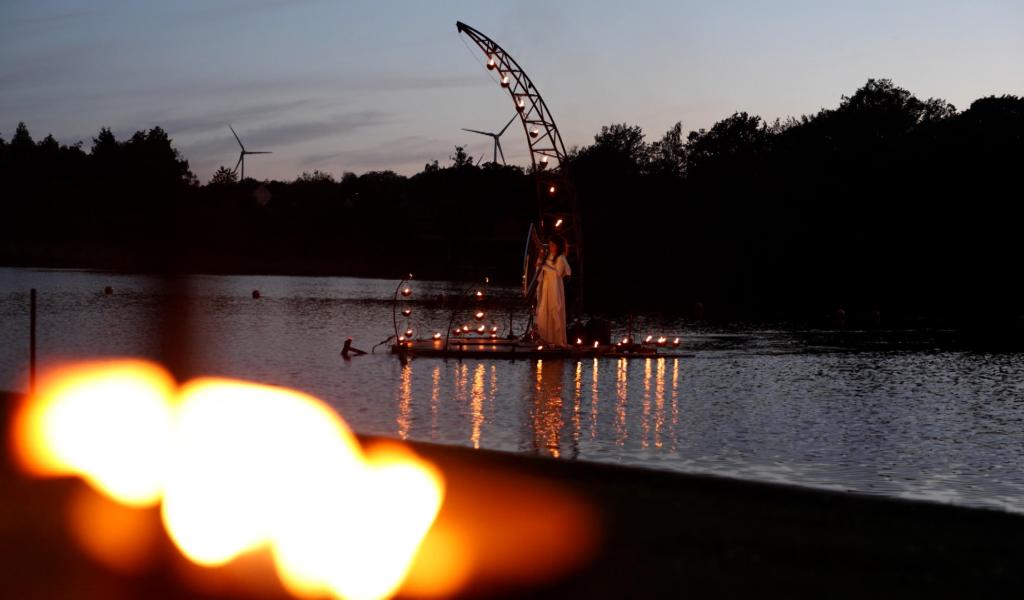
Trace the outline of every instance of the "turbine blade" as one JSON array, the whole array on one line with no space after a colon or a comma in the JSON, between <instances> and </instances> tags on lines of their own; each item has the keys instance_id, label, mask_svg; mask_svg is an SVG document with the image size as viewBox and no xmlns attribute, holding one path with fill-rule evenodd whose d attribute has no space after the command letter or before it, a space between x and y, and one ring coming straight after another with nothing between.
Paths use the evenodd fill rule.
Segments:
<instances>
[{"instance_id":1,"label":"turbine blade","mask_svg":"<svg viewBox=\"0 0 1024 600\"><path fill-rule=\"evenodd\" d=\"M518 116L518 114L516 114L512 116L512 117L509 121L500 131L500 132L496 135L500 137L507 129Z\"/></svg>"},{"instance_id":2,"label":"turbine blade","mask_svg":"<svg viewBox=\"0 0 1024 600\"><path fill-rule=\"evenodd\" d=\"M229 123L229 128L233 134L236 139L236 140L243 151L245 150L244 146L241 141L239 137L231 125Z\"/></svg>"},{"instance_id":3,"label":"turbine blade","mask_svg":"<svg viewBox=\"0 0 1024 600\"><path fill-rule=\"evenodd\" d=\"M483 135L492 136L492 138L495 134L478 130L472 129L462 128L463 131L471 132Z\"/></svg>"},{"instance_id":4,"label":"turbine blade","mask_svg":"<svg viewBox=\"0 0 1024 600\"><path fill-rule=\"evenodd\" d=\"M496 147L501 156L503 166L507 164L504 156L502 147L499 140L497 138L495 139Z\"/></svg>"},{"instance_id":5,"label":"turbine blade","mask_svg":"<svg viewBox=\"0 0 1024 600\"><path fill-rule=\"evenodd\" d=\"M273 153L270 151L247 151L246 154L268 154Z\"/></svg>"},{"instance_id":6,"label":"turbine blade","mask_svg":"<svg viewBox=\"0 0 1024 600\"><path fill-rule=\"evenodd\" d=\"M240 154L239 160L236 162L236 166L235 166L234 171L237 175L239 167L241 164L243 160L244 156L244 154Z\"/></svg>"}]
</instances>

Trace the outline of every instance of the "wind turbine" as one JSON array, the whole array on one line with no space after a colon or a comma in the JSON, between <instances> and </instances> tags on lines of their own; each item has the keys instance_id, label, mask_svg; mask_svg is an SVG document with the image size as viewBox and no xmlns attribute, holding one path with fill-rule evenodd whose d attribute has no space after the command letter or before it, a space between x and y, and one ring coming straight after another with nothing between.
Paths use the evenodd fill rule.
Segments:
<instances>
[{"instance_id":1,"label":"wind turbine","mask_svg":"<svg viewBox=\"0 0 1024 600\"><path fill-rule=\"evenodd\" d=\"M492 162L496 163L499 152L502 159L502 164L506 164L505 161L503 151L500 142L500 138L518 115L514 115L509 121L498 133L488 132L472 129L462 128L463 131L475 133L491 137L494 142Z\"/></svg>"},{"instance_id":2,"label":"wind turbine","mask_svg":"<svg viewBox=\"0 0 1024 600\"><path fill-rule=\"evenodd\" d=\"M270 151L247 151L241 141L239 137L231 125L229 125L229 128L233 134L241 149L239 159L234 170L238 172L240 165L241 167L241 174L238 182L244 181L244 160L246 155L253 154L270 154Z\"/></svg>"}]
</instances>

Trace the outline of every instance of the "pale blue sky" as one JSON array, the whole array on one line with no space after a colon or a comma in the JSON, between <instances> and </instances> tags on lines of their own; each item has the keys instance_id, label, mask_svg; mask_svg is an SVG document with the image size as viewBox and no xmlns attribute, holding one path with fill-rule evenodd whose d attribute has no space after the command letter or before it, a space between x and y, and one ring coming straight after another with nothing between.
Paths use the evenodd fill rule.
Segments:
<instances>
[{"instance_id":1,"label":"pale blue sky","mask_svg":"<svg viewBox=\"0 0 1024 600\"><path fill-rule=\"evenodd\" d=\"M522 64L547 100L568 145L586 145L601 125L619 121L639 124L653 140L680 119L687 130L705 127L739 109L771 119L831 108L871 77L887 77L921 97L942 97L963 109L976 97L993 94L1024 95L1024 0L812 1L808 0L689 2L522 1L344 2L329 0L93 0L3 0L0 4L0 135L9 140L18 121L24 120L37 139L51 132L63 142L89 141L103 125L121 136L156 125L164 126L204 182L218 165L234 166L238 151L226 124L232 123L249 149L275 152L247 160L247 175L290 180L304 170L320 169L334 173L388 168L410 175L434 158L445 162L455 144L466 144L474 157L491 150L487 139L460 132L459 128L498 129L514 112L507 94L495 85L455 32L455 20L462 20L494 38ZM527 161L522 133L512 127L503 142L510 163Z\"/></svg>"}]
</instances>

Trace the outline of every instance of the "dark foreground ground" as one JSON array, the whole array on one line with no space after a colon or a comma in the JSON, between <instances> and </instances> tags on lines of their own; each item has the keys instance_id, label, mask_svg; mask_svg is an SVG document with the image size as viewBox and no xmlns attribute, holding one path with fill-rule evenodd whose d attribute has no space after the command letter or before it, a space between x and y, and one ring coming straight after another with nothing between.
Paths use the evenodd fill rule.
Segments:
<instances>
[{"instance_id":1,"label":"dark foreground ground","mask_svg":"<svg viewBox=\"0 0 1024 600\"><path fill-rule=\"evenodd\" d=\"M502 480L522 493L524 482L560 487L590 505L598 533L596 552L572 573L537 589L471 586L470 593L542 597L603 598L781 596L826 597L1019 597L1024 587L1024 515L729 480L715 477L665 473L600 464L537 458L524 455L413 443L415 450L442 468L453 505L491 494L490 500L473 501L480 523L500 527L523 517L522 510L544 511L498 500ZM60 508L77 482L29 480L15 474L6 464L0 474L0 574L7 597L225 597L221 592L202 592L186 586L168 559L144 574L120 578L78 554L67 541ZM532 540L541 551L554 541ZM10 395L3 395L4 405L10 406Z\"/></svg>"}]
</instances>

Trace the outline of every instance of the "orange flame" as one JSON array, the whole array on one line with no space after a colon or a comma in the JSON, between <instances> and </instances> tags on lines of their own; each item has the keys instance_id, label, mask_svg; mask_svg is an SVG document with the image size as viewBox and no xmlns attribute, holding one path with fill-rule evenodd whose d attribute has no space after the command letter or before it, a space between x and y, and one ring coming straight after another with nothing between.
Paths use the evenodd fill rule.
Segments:
<instances>
[{"instance_id":1,"label":"orange flame","mask_svg":"<svg viewBox=\"0 0 1024 600\"><path fill-rule=\"evenodd\" d=\"M14 450L25 470L40 475L78 475L112 500L130 506L152 506L160 502L163 523L172 540L189 560L205 566L221 565L255 548L270 548L278 575L289 592L299 596L333 595L348 598L380 598L397 592L442 504L444 484L438 471L403 448L389 448L366 456L341 418L322 402L299 392L269 386L212 378L194 380L177 391L170 375L157 365L143 361L125 360L77 365L56 370L41 379L40 391L14 416ZM98 546L91 551L98 556L116 555L118 549ZM87 547L95 542L86 529L81 528Z\"/></svg>"}]
</instances>

